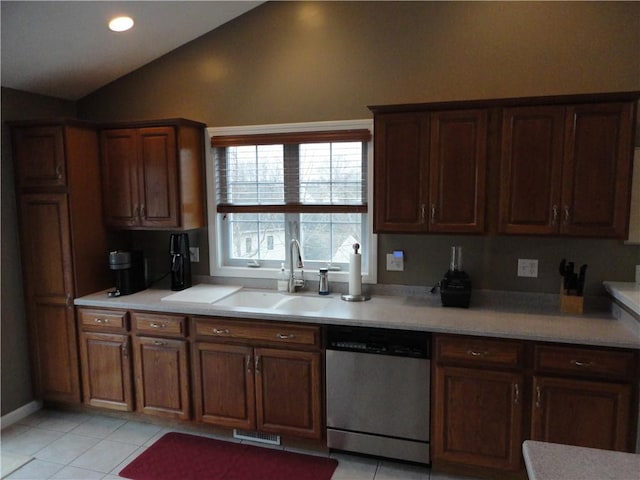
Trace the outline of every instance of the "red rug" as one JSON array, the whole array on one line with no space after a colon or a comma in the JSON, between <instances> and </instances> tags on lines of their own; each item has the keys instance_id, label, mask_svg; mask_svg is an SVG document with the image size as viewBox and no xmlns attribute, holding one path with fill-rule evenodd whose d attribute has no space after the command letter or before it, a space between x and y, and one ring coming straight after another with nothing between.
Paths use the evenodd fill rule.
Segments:
<instances>
[{"instance_id":1,"label":"red rug","mask_svg":"<svg viewBox=\"0 0 640 480\"><path fill-rule=\"evenodd\" d=\"M137 480L330 480L338 464L336 460L325 457L299 454L285 451L223 441L180 433L168 433L152 445L119 473L121 477Z\"/></svg>"}]
</instances>

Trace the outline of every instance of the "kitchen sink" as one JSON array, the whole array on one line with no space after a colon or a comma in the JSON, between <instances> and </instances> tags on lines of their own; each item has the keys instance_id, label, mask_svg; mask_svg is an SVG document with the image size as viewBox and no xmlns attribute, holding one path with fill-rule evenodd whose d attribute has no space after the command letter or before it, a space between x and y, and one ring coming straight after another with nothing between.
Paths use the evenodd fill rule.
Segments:
<instances>
[{"instance_id":1,"label":"kitchen sink","mask_svg":"<svg viewBox=\"0 0 640 480\"><path fill-rule=\"evenodd\" d=\"M241 290L213 303L214 306L275 310L279 312L293 314L301 312L318 312L327 306L328 297L299 296L273 292L268 292L245 290Z\"/></svg>"},{"instance_id":2,"label":"kitchen sink","mask_svg":"<svg viewBox=\"0 0 640 480\"><path fill-rule=\"evenodd\" d=\"M288 296L274 307L276 310L288 313L311 312L319 312L327 306L327 297L296 296L295 296Z\"/></svg>"},{"instance_id":3,"label":"kitchen sink","mask_svg":"<svg viewBox=\"0 0 640 480\"><path fill-rule=\"evenodd\" d=\"M218 306L266 309L274 308L277 304L288 298L288 297L282 294L273 292L265 292L245 290L241 290L212 304Z\"/></svg>"}]
</instances>

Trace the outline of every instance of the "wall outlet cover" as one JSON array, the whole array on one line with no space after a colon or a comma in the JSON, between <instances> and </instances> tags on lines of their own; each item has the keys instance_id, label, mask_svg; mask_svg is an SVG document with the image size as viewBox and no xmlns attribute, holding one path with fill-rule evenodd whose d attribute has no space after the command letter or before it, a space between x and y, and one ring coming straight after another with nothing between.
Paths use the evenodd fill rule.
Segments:
<instances>
[{"instance_id":1,"label":"wall outlet cover","mask_svg":"<svg viewBox=\"0 0 640 480\"><path fill-rule=\"evenodd\" d=\"M538 259L518 259L518 268L517 273L518 277L538 278Z\"/></svg>"},{"instance_id":2,"label":"wall outlet cover","mask_svg":"<svg viewBox=\"0 0 640 480\"><path fill-rule=\"evenodd\" d=\"M386 271L404 271L404 259L402 254L398 254L398 252L393 252L395 253L390 253L386 254Z\"/></svg>"},{"instance_id":3,"label":"wall outlet cover","mask_svg":"<svg viewBox=\"0 0 640 480\"><path fill-rule=\"evenodd\" d=\"M191 247L189 248L190 252L190 261L193 262L199 262L199 247Z\"/></svg>"}]
</instances>

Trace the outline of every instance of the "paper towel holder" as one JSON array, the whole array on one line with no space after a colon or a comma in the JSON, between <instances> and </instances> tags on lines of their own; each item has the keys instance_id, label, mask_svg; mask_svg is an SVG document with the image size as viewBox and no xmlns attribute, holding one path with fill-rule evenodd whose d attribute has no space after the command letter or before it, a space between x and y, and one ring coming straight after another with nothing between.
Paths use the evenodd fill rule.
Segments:
<instances>
[{"instance_id":1,"label":"paper towel holder","mask_svg":"<svg viewBox=\"0 0 640 480\"><path fill-rule=\"evenodd\" d=\"M345 301L352 302L361 302L369 300L370 296L365 295L361 294L345 294L341 295L341 299ZM354 243L353 246L354 252L356 257L358 257L358 250L361 246L357 243ZM361 292L361 284L357 290ZM360 264L358 261L358 270ZM360 283L360 278L357 282ZM349 289L351 292L351 287Z\"/></svg>"}]
</instances>

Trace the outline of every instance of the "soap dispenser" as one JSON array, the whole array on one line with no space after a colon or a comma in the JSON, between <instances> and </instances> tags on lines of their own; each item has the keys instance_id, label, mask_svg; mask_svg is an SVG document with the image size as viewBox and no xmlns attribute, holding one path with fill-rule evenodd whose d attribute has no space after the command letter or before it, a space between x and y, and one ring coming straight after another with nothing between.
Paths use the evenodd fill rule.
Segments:
<instances>
[{"instance_id":1,"label":"soap dispenser","mask_svg":"<svg viewBox=\"0 0 640 480\"><path fill-rule=\"evenodd\" d=\"M284 263L285 262L281 263L281 267L277 281L277 290L286 292L288 289L288 280L289 280L286 272Z\"/></svg>"}]
</instances>

